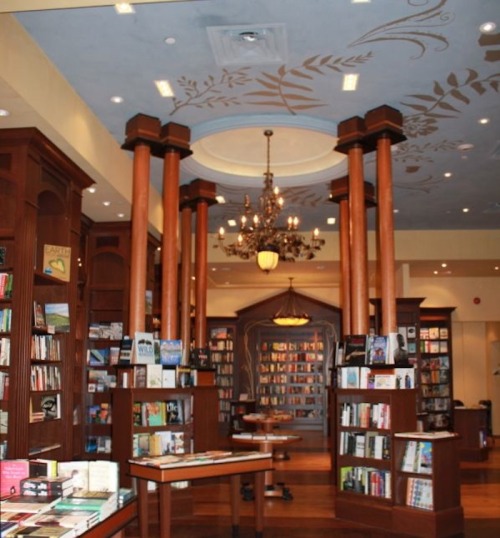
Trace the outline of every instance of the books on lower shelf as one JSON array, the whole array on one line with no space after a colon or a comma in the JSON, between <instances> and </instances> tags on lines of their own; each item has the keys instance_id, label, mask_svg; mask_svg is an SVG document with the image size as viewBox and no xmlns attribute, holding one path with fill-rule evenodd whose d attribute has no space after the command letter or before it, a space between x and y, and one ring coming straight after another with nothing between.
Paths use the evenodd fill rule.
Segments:
<instances>
[{"instance_id":1,"label":"books on lower shelf","mask_svg":"<svg viewBox=\"0 0 500 538\"><path fill-rule=\"evenodd\" d=\"M342 366L338 368L337 382L338 388L347 389L410 389L415 388L415 372L413 366L403 367L398 367L383 365L372 365L370 366Z\"/></svg>"},{"instance_id":2,"label":"books on lower shelf","mask_svg":"<svg viewBox=\"0 0 500 538\"><path fill-rule=\"evenodd\" d=\"M391 484L391 475L390 471L369 467L355 466L340 467L340 474L339 489L342 491L350 491L361 494L390 499L392 495Z\"/></svg>"},{"instance_id":3,"label":"books on lower shelf","mask_svg":"<svg viewBox=\"0 0 500 538\"><path fill-rule=\"evenodd\" d=\"M434 505L433 500L433 488L432 481L433 480L415 477L409 477L407 481L406 504L417 508L428 510L432 510Z\"/></svg>"},{"instance_id":4,"label":"books on lower shelf","mask_svg":"<svg viewBox=\"0 0 500 538\"><path fill-rule=\"evenodd\" d=\"M164 401L138 402L134 402L133 411L134 426L162 426L172 424L184 424L190 417L190 410L185 408L190 407L187 400L183 399L171 399Z\"/></svg>"},{"instance_id":5,"label":"books on lower shelf","mask_svg":"<svg viewBox=\"0 0 500 538\"><path fill-rule=\"evenodd\" d=\"M156 431L152 433L134 433L132 441L132 454L135 457L150 456L160 456L168 454L184 454L186 451L186 442L184 432L180 431L175 431L166 430L162 431Z\"/></svg>"}]
</instances>

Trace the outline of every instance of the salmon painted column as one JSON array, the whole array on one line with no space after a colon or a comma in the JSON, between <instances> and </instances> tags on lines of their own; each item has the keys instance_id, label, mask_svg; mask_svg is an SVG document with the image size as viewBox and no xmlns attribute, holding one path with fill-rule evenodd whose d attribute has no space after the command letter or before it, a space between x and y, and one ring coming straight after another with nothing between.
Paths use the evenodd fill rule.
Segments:
<instances>
[{"instance_id":1,"label":"salmon painted column","mask_svg":"<svg viewBox=\"0 0 500 538\"><path fill-rule=\"evenodd\" d=\"M188 364L189 360L189 353L191 338L191 293L192 259L191 255L192 247L192 216L193 212L190 204L189 185L181 185L180 190L181 233L181 245L180 300L180 337L183 343L183 353L182 364Z\"/></svg>"},{"instance_id":2,"label":"salmon painted column","mask_svg":"<svg viewBox=\"0 0 500 538\"><path fill-rule=\"evenodd\" d=\"M133 172L131 230L130 300L128 333L133 337L136 331L145 331L146 307L147 261L148 225L149 183L150 177L150 157L159 148L160 119L138 113L126 123L126 139L121 148L134 151Z\"/></svg>"},{"instance_id":3,"label":"salmon painted column","mask_svg":"<svg viewBox=\"0 0 500 538\"><path fill-rule=\"evenodd\" d=\"M205 349L208 343L207 338L207 325L206 321L207 315L208 256L207 248L208 244L208 207L216 203L216 187L214 183L201 179L197 179L190 183L190 194L191 200L196 208L195 264L195 316L194 343L195 349Z\"/></svg>"},{"instance_id":4,"label":"salmon painted column","mask_svg":"<svg viewBox=\"0 0 500 538\"><path fill-rule=\"evenodd\" d=\"M363 160L364 148L363 141L365 134L365 127L364 120L359 117L353 117L338 124L338 143L335 150L348 155L349 197L349 222L350 270L351 284L350 288L351 304L351 334L368 334L369 330L368 274L366 209L365 208Z\"/></svg>"},{"instance_id":5,"label":"salmon painted column","mask_svg":"<svg viewBox=\"0 0 500 538\"><path fill-rule=\"evenodd\" d=\"M380 271L382 334L386 335L397 330L396 296L395 261L393 202L393 190L391 145L406 140L402 132L403 119L400 112L386 105L384 105L365 113L366 139L367 146L376 148L377 156L377 191L378 213L377 225L378 255Z\"/></svg>"},{"instance_id":6,"label":"salmon painted column","mask_svg":"<svg viewBox=\"0 0 500 538\"><path fill-rule=\"evenodd\" d=\"M162 262L162 281L161 320L160 339L177 339L179 327L178 272L178 242L179 220L179 194L180 160L192 153L189 146L190 140L190 128L174 123L169 123L162 126L160 137L164 153L163 158L164 162L163 171L163 211Z\"/></svg>"},{"instance_id":7,"label":"salmon painted column","mask_svg":"<svg viewBox=\"0 0 500 538\"><path fill-rule=\"evenodd\" d=\"M350 228L349 207L349 179L347 176L334 180L330 182L330 190L329 201L339 204L339 232L341 281L340 306L342 310L342 336L353 334L351 330L351 278L349 228ZM371 183L364 182L365 202L365 208L372 207L375 205L374 188Z\"/></svg>"}]
</instances>

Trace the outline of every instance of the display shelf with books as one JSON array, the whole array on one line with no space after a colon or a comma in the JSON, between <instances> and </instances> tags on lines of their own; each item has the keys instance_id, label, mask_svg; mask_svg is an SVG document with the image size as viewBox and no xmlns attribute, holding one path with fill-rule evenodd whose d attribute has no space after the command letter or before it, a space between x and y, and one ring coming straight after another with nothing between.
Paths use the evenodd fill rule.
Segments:
<instances>
[{"instance_id":1,"label":"display shelf with books","mask_svg":"<svg viewBox=\"0 0 500 538\"><path fill-rule=\"evenodd\" d=\"M218 388L219 400L219 422L224 423L229 423L231 416L231 401L234 395L234 350L236 334L236 324L235 320L220 318L207 319L207 327L209 339L210 358L212 366L216 368L216 377L215 381Z\"/></svg>"},{"instance_id":2,"label":"display shelf with books","mask_svg":"<svg viewBox=\"0 0 500 538\"><path fill-rule=\"evenodd\" d=\"M463 534L464 529L464 517L460 499L460 473L458 451L458 435L444 431L434 432L399 432L394 435L394 454L395 466L393 522L393 532L405 533L410 527L412 536L419 536L423 538L441 538Z\"/></svg>"},{"instance_id":3,"label":"display shelf with books","mask_svg":"<svg viewBox=\"0 0 500 538\"><path fill-rule=\"evenodd\" d=\"M395 461L394 457L393 436L396 432L406 431L416 428L416 389L399 390L337 389L335 395L336 454L334 460L338 489L336 497L335 511L337 517L361 522L371 526L391 529L392 521L391 512L394 501L393 486Z\"/></svg>"},{"instance_id":4,"label":"display shelf with books","mask_svg":"<svg viewBox=\"0 0 500 538\"><path fill-rule=\"evenodd\" d=\"M325 377L324 344L321 331L303 331L297 330L292 334L283 331L280 335L272 331L267 332L263 330L260 335L259 350L259 370L257 390L258 408L275 408L292 416L295 427L313 427L322 428L325 418L324 410L326 405L325 384Z\"/></svg>"},{"instance_id":5,"label":"display shelf with books","mask_svg":"<svg viewBox=\"0 0 500 538\"><path fill-rule=\"evenodd\" d=\"M164 453L179 453L205 450L217 446L218 439L217 402L217 387L202 386L170 389L132 388L127 389L119 388L112 391L113 408L120 409L120 420L115 422L112 429L112 459L120 463L121 484L127 486L131 483L127 472L128 459L138 455L160 455Z\"/></svg>"},{"instance_id":6,"label":"display shelf with books","mask_svg":"<svg viewBox=\"0 0 500 538\"><path fill-rule=\"evenodd\" d=\"M428 428L432 430L453 430L453 390L452 357L451 324L451 316L454 308L445 308L421 308L420 335L420 363L419 367L420 385L420 411L427 413Z\"/></svg>"}]
</instances>

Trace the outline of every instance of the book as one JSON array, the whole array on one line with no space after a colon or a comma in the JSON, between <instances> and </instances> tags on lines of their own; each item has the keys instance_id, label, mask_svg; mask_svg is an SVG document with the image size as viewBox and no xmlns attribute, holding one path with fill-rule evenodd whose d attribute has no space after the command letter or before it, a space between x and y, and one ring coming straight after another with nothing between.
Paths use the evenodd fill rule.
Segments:
<instances>
[{"instance_id":1,"label":"book","mask_svg":"<svg viewBox=\"0 0 500 538\"><path fill-rule=\"evenodd\" d=\"M183 351L182 340L176 339L160 339L160 361L161 365L170 366L176 366L181 364L182 356Z\"/></svg>"},{"instance_id":2,"label":"book","mask_svg":"<svg viewBox=\"0 0 500 538\"><path fill-rule=\"evenodd\" d=\"M69 307L68 303L45 303L45 318L48 332L65 333L70 332L70 324Z\"/></svg>"},{"instance_id":3,"label":"book","mask_svg":"<svg viewBox=\"0 0 500 538\"><path fill-rule=\"evenodd\" d=\"M162 369L162 388L175 388L176 386L176 369L173 367L165 367L163 368Z\"/></svg>"},{"instance_id":4,"label":"book","mask_svg":"<svg viewBox=\"0 0 500 538\"><path fill-rule=\"evenodd\" d=\"M14 495L19 494L21 490L21 480L30 476L29 463L28 459L17 459L5 460L0 460L0 498L5 498Z\"/></svg>"},{"instance_id":5,"label":"book","mask_svg":"<svg viewBox=\"0 0 500 538\"><path fill-rule=\"evenodd\" d=\"M387 364L388 353L389 341L387 336L374 335L369 338L369 364L377 365L378 364Z\"/></svg>"},{"instance_id":6,"label":"book","mask_svg":"<svg viewBox=\"0 0 500 538\"><path fill-rule=\"evenodd\" d=\"M145 332L136 332L133 339L132 356L131 362L135 364L155 364L154 341L153 333Z\"/></svg>"},{"instance_id":7,"label":"book","mask_svg":"<svg viewBox=\"0 0 500 538\"><path fill-rule=\"evenodd\" d=\"M51 526L21 526L8 533L8 538L15 538L13 537L25 538L29 537L34 538L72 538L75 536L73 528L60 527L49 525Z\"/></svg>"},{"instance_id":8,"label":"book","mask_svg":"<svg viewBox=\"0 0 500 538\"><path fill-rule=\"evenodd\" d=\"M33 324L34 327L40 329L46 329L46 323L43 305L37 301L34 301L33 312L34 319Z\"/></svg>"},{"instance_id":9,"label":"book","mask_svg":"<svg viewBox=\"0 0 500 538\"><path fill-rule=\"evenodd\" d=\"M161 364L146 364L146 388L162 388L162 374L163 368Z\"/></svg>"},{"instance_id":10,"label":"book","mask_svg":"<svg viewBox=\"0 0 500 538\"><path fill-rule=\"evenodd\" d=\"M165 424L165 407L163 402L157 401L152 402L147 402L143 403L141 407L142 413L142 425L153 426L160 426Z\"/></svg>"},{"instance_id":11,"label":"book","mask_svg":"<svg viewBox=\"0 0 500 538\"><path fill-rule=\"evenodd\" d=\"M130 337L125 337L121 340L118 359L118 364L124 365L131 364L132 360L133 346L133 341Z\"/></svg>"},{"instance_id":12,"label":"book","mask_svg":"<svg viewBox=\"0 0 500 538\"><path fill-rule=\"evenodd\" d=\"M388 337L389 341L388 350L388 363L391 364L405 363L408 362L408 351L406 345L406 341L404 335L400 333L389 333Z\"/></svg>"},{"instance_id":13,"label":"book","mask_svg":"<svg viewBox=\"0 0 500 538\"><path fill-rule=\"evenodd\" d=\"M43 413L43 420L52 420L61 418L61 409L60 400L61 396L59 392L55 394L46 395L42 396L40 402L40 407Z\"/></svg>"},{"instance_id":14,"label":"book","mask_svg":"<svg viewBox=\"0 0 500 538\"><path fill-rule=\"evenodd\" d=\"M35 459L29 459L29 477L34 478L41 476L51 478L55 478L58 472L57 465L58 464L57 460L46 459L40 458Z\"/></svg>"},{"instance_id":15,"label":"book","mask_svg":"<svg viewBox=\"0 0 500 538\"><path fill-rule=\"evenodd\" d=\"M88 487L91 492L109 492L116 493L119 488L119 465L116 461L97 460L88 462Z\"/></svg>"},{"instance_id":16,"label":"book","mask_svg":"<svg viewBox=\"0 0 500 538\"><path fill-rule=\"evenodd\" d=\"M24 495L47 496L58 496L63 497L73 493L73 481L72 477L55 477L51 478L40 476L36 477L32 477L21 480L21 494Z\"/></svg>"},{"instance_id":17,"label":"book","mask_svg":"<svg viewBox=\"0 0 500 538\"><path fill-rule=\"evenodd\" d=\"M60 496L41 496L19 495L14 495L5 499L1 506L2 512L17 512L34 513L46 511L54 506L61 498Z\"/></svg>"},{"instance_id":18,"label":"book","mask_svg":"<svg viewBox=\"0 0 500 538\"><path fill-rule=\"evenodd\" d=\"M70 281L71 266L71 247L45 244L43 251L43 272L46 274L63 281L68 282Z\"/></svg>"},{"instance_id":19,"label":"book","mask_svg":"<svg viewBox=\"0 0 500 538\"><path fill-rule=\"evenodd\" d=\"M368 335L345 335L344 358L344 364L351 366L360 366L368 363Z\"/></svg>"},{"instance_id":20,"label":"book","mask_svg":"<svg viewBox=\"0 0 500 538\"><path fill-rule=\"evenodd\" d=\"M77 536L81 534L99 521L99 516L97 512L81 510L62 510L58 509L56 504L56 507L41 514L32 515L27 523L32 525L41 526L61 527L65 528L74 529Z\"/></svg>"},{"instance_id":21,"label":"book","mask_svg":"<svg viewBox=\"0 0 500 538\"><path fill-rule=\"evenodd\" d=\"M184 422L183 405L183 401L180 399L170 399L165 402L166 404L166 424L183 424Z\"/></svg>"},{"instance_id":22,"label":"book","mask_svg":"<svg viewBox=\"0 0 500 538\"><path fill-rule=\"evenodd\" d=\"M192 385L191 366L180 365L176 367L176 386L182 388L193 386Z\"/></svg>"},{"instance_id":23,"label":"book","mask_svg":"<svg viewBox=\"0 0 500 538\"><path fill-rule=\"evenodd\" d=\"M88 465L88 461L63 461L58 463L58 476L63 477L69 477L73 479L73 491L85 490L89 490Z\"/></svg>"}]
</instances>

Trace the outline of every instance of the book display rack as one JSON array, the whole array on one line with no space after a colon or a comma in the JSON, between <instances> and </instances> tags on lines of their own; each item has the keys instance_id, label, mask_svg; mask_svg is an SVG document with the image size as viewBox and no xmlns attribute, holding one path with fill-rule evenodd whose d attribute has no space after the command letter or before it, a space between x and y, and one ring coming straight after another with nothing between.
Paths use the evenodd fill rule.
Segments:
<instances>
[{"instance_id":1,"label":"book display rack","mask_svg":"<svg viewBox=\"0 0 500 538\"><path fill-rule=\"evenodd\" d=\"M213 318L207 320L207 327L209 338L209 343L210 355L212 366L216 368L216 377L215 381L218 388L219 404L219 422L224 423L229 423L231 418L231 401L234 396L234 349L236 334L235 320L229 320L222 318Z\"/></svg>"},{"instance_id":2,"label":"book display rack","mask_svg":"<svg viewBox=\"0 0 500 538\"><path fill-rule=\"evenodd\" d=\"M81 387L73 387L76 368L81 358L76 347L76 319L78 260L80 241L82 191L93 183L91 179L35 128L5 129L0 131L0 207L0 271L8 274L13 293L5 289L0 304L2 315L2 363L1 369L4 391L1 409L7 413L6 433L2 433L2 442L6 441L5 458L23 458L42 454L48 458L68 458L72 456L74 407L73 396ZM54 306L50 310L52 327L45 328L41 320L48 304ZM8 347L14 360L7 361L4 355ZM9 380L7 398L5 388L5 378ZM46 257L50 246L50 260ZM61 386L69 389L62 392ZM60 307L65 309L61 316Z\"/></svg>"},{"instance_id":3,"label":"book display rack","mask_svg":"<svg viewBox=\"0 0 500 538\"><path fill-rule=\"evenodd\" d=\"M463 510L460 504L460 476L458 452L458 435L447 432L414 432L412 433L396 433L394 439L394 452L395 466L393 523L395 532L406 533L410 527L413 536L440 538L462 534L464 529L464 521Z\"/></svg>"},{"instance_id":4,"label":"book display rack","mask_svg":"<svg viewBox=\"0 0 500 538\"><path fill-rule=\"evenodd\" d=\"M377 527L391 529L392 525L391 509L394 503L394 493L393 484L395 468L395 456L392 440L394 433L416 429L416 393L415 389L403 390L393 390L337 389L335 409L337 438L336 443L337 450L335 459L337 488L335 511L337 517L360 522Z\"/></svg>"}]
</instances>

